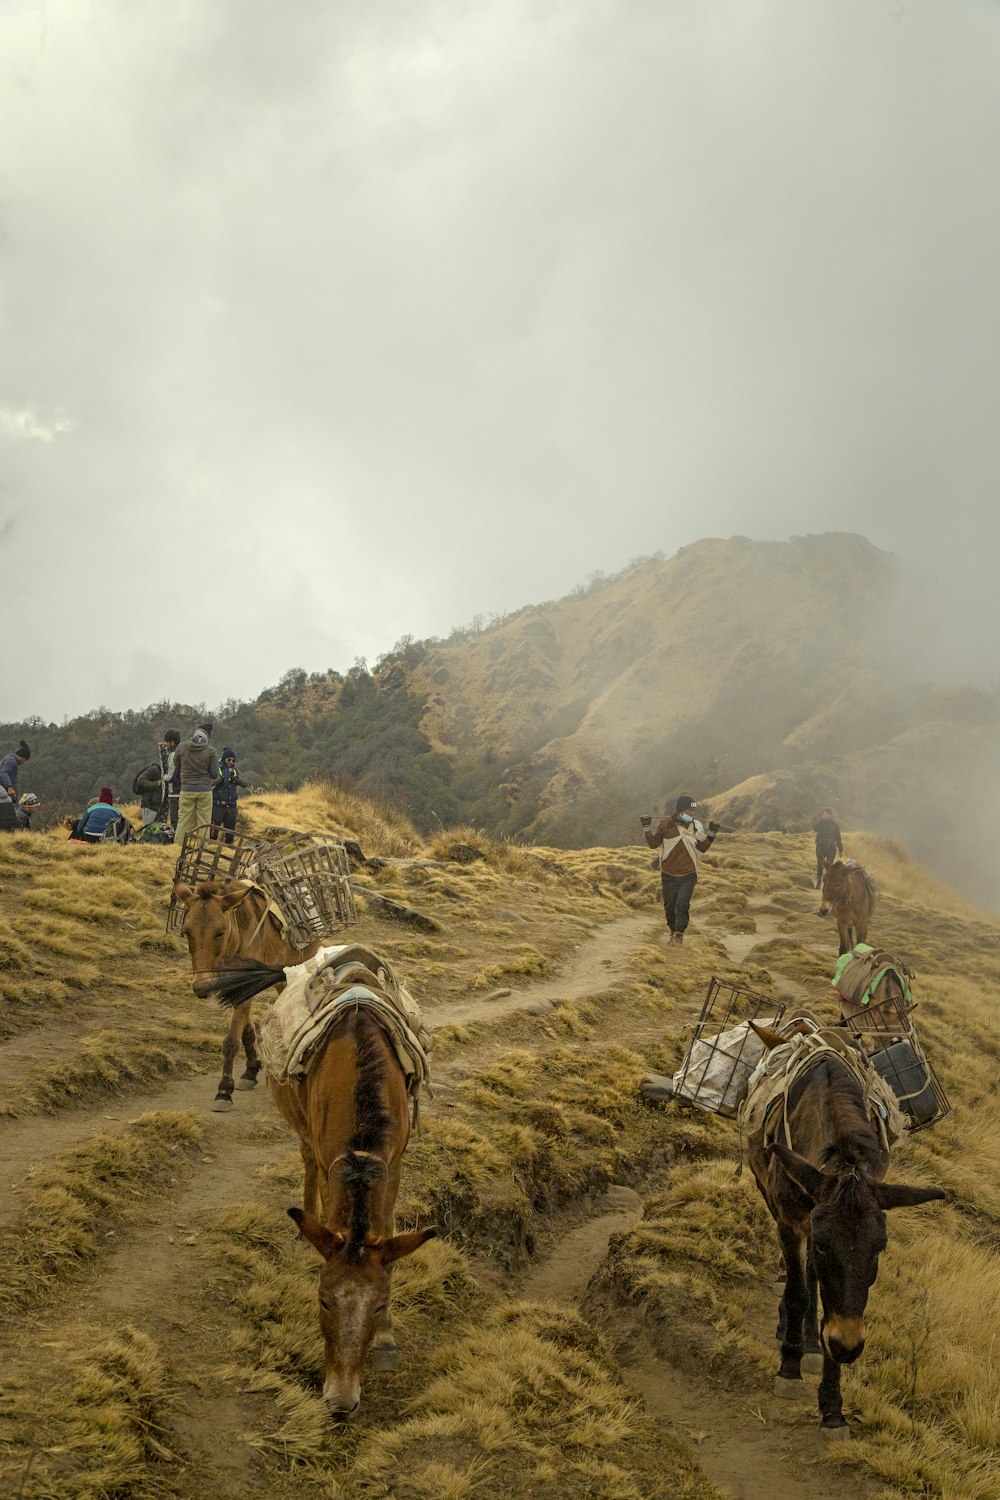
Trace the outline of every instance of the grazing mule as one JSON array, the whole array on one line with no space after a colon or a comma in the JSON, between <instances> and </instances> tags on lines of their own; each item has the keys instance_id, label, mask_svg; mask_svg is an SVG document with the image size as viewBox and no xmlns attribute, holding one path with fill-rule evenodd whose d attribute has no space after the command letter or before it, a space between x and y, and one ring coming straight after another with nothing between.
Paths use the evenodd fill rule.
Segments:
<instances>
[{"instance_id":1,"label":"grazing mule","mask_svg":"<svg viewBox=\"0 0 1000 1500\"><path fill-rule=\"evenodd\" d=\"M325 1347L324 1397L332 1414L346 1420L358 1410L362 1368L369 1350L373 1369L395 1370L399 1361L389 1304L391 1267L438 1233L433 1227L395 1235L393 1215L410 1128L410 1105L406 1078L391 1042L371 1012L362 1007L345 1005L343 1018L329 1029L304 1074L282 1082L270 1077L271 1093L280 1112L298 1134L304 1169L304 1209L288 1209L301 1234L323 1257L319 1283L320 1321ZM236 1007L280 978L283 970L244 961L212 985L221 1002Z\"/></svg>"},{"instance_id":2,"label":"grazing mule","mask_svg":"<svg viewBox=\"0 0 1000 1500\"><path fill-rule=\"evenodd\" d=\"M281 924L271 910L263 893L250 885L232 880L223 882L209 881L193 887L179 882L173 886L174 895L187 909L182 930L189 947L193 972L192 988L201 999L212 993L220 972L237 959L250 959L274 965L291 965L303 962L319 949L319 941L300 951L287 941ZM229 1030L223 1044L223 1071L213 1105L214 1111L231 1109L233 1089L253 1089L256 1085L260 1064L256 1050L250 997L234 1008ZM234 1083L233 1066L242 1041L247 1066L239 1081Z\"/></svg>"},{"instance_id":3,"label":"grazing mule","mask_svg":"<svg viewBox=\"0 0 1000 1500\"><path fill-rule=\"evenodd\" d=\"M838 926L840 955L849 952L858 944L866 940L876 898L874 882L865 870L857 864L823 859L824 871L819 916L826 917L832 911Z\"/></svg>"},{"instance_id":4,"label":"grazing mule","mask_svg":"<svg viewBox=\"0 0 1000 1500\"><path fill-rule=\"evenodd\" d=\"M861 1082L845 1061L832 1051L792 1083L783 1110L792 1147L784 1139L768 1145L762 1125L747 1138L747 1157L776 1226L786 1271L777 1335L781 1340L781 1363L774 1390L780 1395L796 1395L802 1390L801 1371L814 1372L822 1364L819 1403L822 1430L846 1436L840 1387L841 1365L852 1363L861 1353L865 1343L864 1314L870 1289L876 1280L879 1256L887 1243L885 1210L945 1199L942 1189L884 1183L890 1157L879 1132L872 1125ZM818 1325L818 1293L822 1300L822 1326Z\"/></svg>"}]
</instances>

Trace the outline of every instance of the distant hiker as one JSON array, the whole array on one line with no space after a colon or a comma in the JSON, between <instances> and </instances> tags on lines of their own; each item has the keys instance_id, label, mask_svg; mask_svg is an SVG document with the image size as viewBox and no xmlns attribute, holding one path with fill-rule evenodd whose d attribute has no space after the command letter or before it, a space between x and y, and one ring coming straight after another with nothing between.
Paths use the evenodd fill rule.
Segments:
<instances>
[{"instance_id":1,"label":"distant hiker","mask_svg":"<svg viewBox=\"0 0 1000 1500\"><path fill-rule=\"evenodd\" d=\"M171 827L176 829L179 809L180 775L176 762L176 752L181 737L176 729L169 728L164 731L160 746L160 762L163 788L166 807L161 809L161 815L166 817Z\"/></svg>"},{"instance_id":2,"label":"distant hiker","mask_svg":"<svg viewBox=\"0 0 1000 1500\"><path fill-rule=\"evenodd\" d=\"M137 773L133 783L133 793L140 797L141 823L144 828L159 819L164 799L163 772L160 763L152 763Z\"/></svg>"},{"instance_id":3,"label":"distant hiker","mask_svg":"<svg viewBox=\"0 0 1000 1500\"><path fill-rule=\"evenodd\" d=\"M237 770L235 752L229 747L223 747L220 766L220 777L213 790L211 838L217 838L220 828L228 829L225 839L226 844L233 844L233 832L236 827L238 808L239 789L246 787Z\"/></svg>"},{"instance_id":4,"label":"distant hiker","mask_svg":"<svg viewBox=\"0 0 1000 1500\"><path fill-rule=\"evenodd\" d=\"M175 753L175 763L180 775L179 809L175 840L180 845L188 832L212 821L213 789L219 778L219 765L217 755L203 728L197 728L187 741L181 742Z\"/></svg>"},{"instance_id":5,"label":"distant hiker","mask_svg":"<svg viewBox=\"0 0 1000 1500\"><path fill-rule=\"evenodd\" d=\"M31 752L26 742L22 739L16 751L12 752L0 760L0 789L10 802L16 804L18 800L18 773L20 766L30 759Z\"/></svg>"},{"instance_id":6,"label":"distant hiker","mask_svg":"<svg viewBox=\"0 0 1000 1500\"><path fill-rule=\"evenodd\" d=\"M73 825L69 836L72 841L92 843L102 842L108 834L109 825L119 822L131 828L129 821L115 804L112 789L108 787L102 787L97 798L90 803L82 816Z\"/></svg>"},{"instance_id":7,"label":"distant hiker","mask_svg":"<svg viewBox=\"0 0 1000 1500\"><path fill-rule=\"evenodd\" d=\"M824 869L824 859L832 862L837 855L843 857L843 844L840 829L835 819L835 814L831 808L827 807L822 809L814 821L812 827L816 837L815 849L817 866L816 877L816 889L822 889Z\"/></svg>"},{"instance_id":8,"label":"distant hiker","mask_svg":"<svg viewBox=\"0 0 1000 1500\"><path fill-rule=\"evenodd\" d=\"M691 796L681 795L676 801L674 814L662 817L655 829L651 828L652 820L649 816L641 819L645 841L650 848L658 849L663 901L671 944L681 944L688 925L690 900L698 877L699 856L711 847L719 828L715 822L708 823L708 833L694 815L697 805Z\"/></svg>"},{"instance_id":9,"label":"distant hiker","mask_svg":"<svg viewBox=\"0 0 1000 1500\"><path fill-rule=\"evenodd\" d=\"M31 817L40 811L40 802L38 796L32 792L28 792L22 795L15 812L19 828L30 831L31 827Z\"/></svg>"}]
</instances>

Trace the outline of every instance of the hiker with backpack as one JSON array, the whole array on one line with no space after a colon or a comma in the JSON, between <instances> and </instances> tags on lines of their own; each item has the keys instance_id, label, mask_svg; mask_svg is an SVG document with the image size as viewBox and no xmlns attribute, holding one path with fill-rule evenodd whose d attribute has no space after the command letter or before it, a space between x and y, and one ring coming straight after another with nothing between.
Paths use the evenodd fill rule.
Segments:
<instances>
[{"instance_id":1,"label":"hiker with backpack","mask_svg":"<svg viewBox=\"0 0 1000 1500\"><path fill-rule=\"evenodd\" d=\"M237 770L235 752L229 747L224 747L222 752L219 779L213 789L213 800L210 838L217 838L221 828L226 830L225 843L232 844L237 821L239 790L246 787Z\"/></svg>"},{"instance_id":2,"label":"hiker with backpack","mask_svg":"<svg viewBox=\"0 0 1000 1500\"><path fill-rule=\"evenodd\" d=\"M159 819L164 800L163 777L161 767L158 763L152 763L138 772L133 782L133 793L140 797L141 827L145 828Z\"/></svg>"},{"instance_id":3,"label":"hiker with backpack","mask_svg":"<svg viewBox=\"0 0 1000 1500\"><path fill-rule=\"evenodd\" d=\"M102 787L98 797L91 801L84 813L72 826L69 837L73 842L97 843L114 838L118 842L130 842L134 832L131 822L114 803L114 796L111 787Z\"/></svg>"}]
</instances>

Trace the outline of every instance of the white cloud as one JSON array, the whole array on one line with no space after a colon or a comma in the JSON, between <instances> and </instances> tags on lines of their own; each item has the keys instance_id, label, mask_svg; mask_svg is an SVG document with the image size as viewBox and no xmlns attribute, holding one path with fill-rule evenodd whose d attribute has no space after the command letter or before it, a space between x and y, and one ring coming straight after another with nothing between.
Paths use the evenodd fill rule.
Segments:
<instances>
[{"instance_id":1,"label":"white cloud","mask_svg":"<svg viewBox=\"0 0 1000 1500\"><path fill-rule=\"evenodd\" d=\"M0 436L15 441L38 441L48 444L61 435L74 431L74 423L62 416L43 418L34 408L24 407L18 410L0 407Z\"/></svg>"}]
</instances>

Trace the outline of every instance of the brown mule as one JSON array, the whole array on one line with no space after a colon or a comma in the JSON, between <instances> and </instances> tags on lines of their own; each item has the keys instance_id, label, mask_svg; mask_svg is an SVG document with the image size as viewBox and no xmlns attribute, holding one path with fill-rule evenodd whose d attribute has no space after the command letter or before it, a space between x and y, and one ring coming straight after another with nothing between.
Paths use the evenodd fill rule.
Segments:
<instances>
[{"instance_id":1,"label":"brown mule","mask_svg":"<svg viewBox=\"0 0 1000 1500\"><path fill-rule=\"evenodd\" d=\"M885 1211L946 1198L943 1190L884 1183L890 1156L871 1122L860 1082L837 1054L830 1054L794 1081L784 1106L791 1143L765 1144L763 1126L749 1136L746 1155L777 1229L787 1275L777 1325L782 1354L775 1392L784 1396L801 1390L802 1367L823 1364L818 1396L822 1430L835 1435L848 1435L840 1391L840 1368L860 1356L865 1342L864 1313L887 1237ZM818 1324L818 1297L822 1295L823 1325Z\"/></svg>"},{"instance_id":2,"label":"brown mule","mask_svg":"<svg viewBox=\"0 0 1000 1500\"><path fill-rule=\"evenodd\" d=\"M254 960L266 964L288 966L303 962L319 949L319 941L300 951L286 940L282 926L270 910L262 892L240 881L209 882L194 887L178 882L173 887L175 897L187 908L183 928L192 961L194 993L202 998L211 993L220 972L235 960ZM252 998L234 1008L229 1030L223 1044L223 1070L212 1109L219 1110L231 1109L233 1088L250 1089L256 1086L260 1063L257 1056L251 1012ZM234 1084L233 1066L242 1042L247 1066L239 1082Z\"/></svg>"},{"instance_id":3,"label":"brown mule","mask_svg":"<svg viewBox=\"0 0 1000 1500\"><path fill-rule=\"evenodd\" d=\"M391 1266L436 1234L434 1227L394 1235L393 1214L411 1122L406 1082L393 1048L377 1023L365 1010L353 1010L327 1040L305 1078L281 1084L271 1079L271 1091L278 1109L298 1133L305 1172L304 1209L288 1209L303 1235L324 1258L319 1280L320 1320L325 1346L324 1398L334 1416L351 1417L359 1406L362 1366L370 1349L374 1369L396 1369L398 1361L389 1302Z\"/></svg>"},{"instance_id":4,"label":"brown mule","mask_svg":"<svg viewBox=\"0 0 1000 1500\"><path fill-rule=\"evenodd\" d=\"M875 884L862 866L824 859L822 863L824 871L820 906L817 914L824 918L832 912L837 923L840 955L849 952L859 943L866 941L876 898Z\"/></svg>"}]
</instances>

